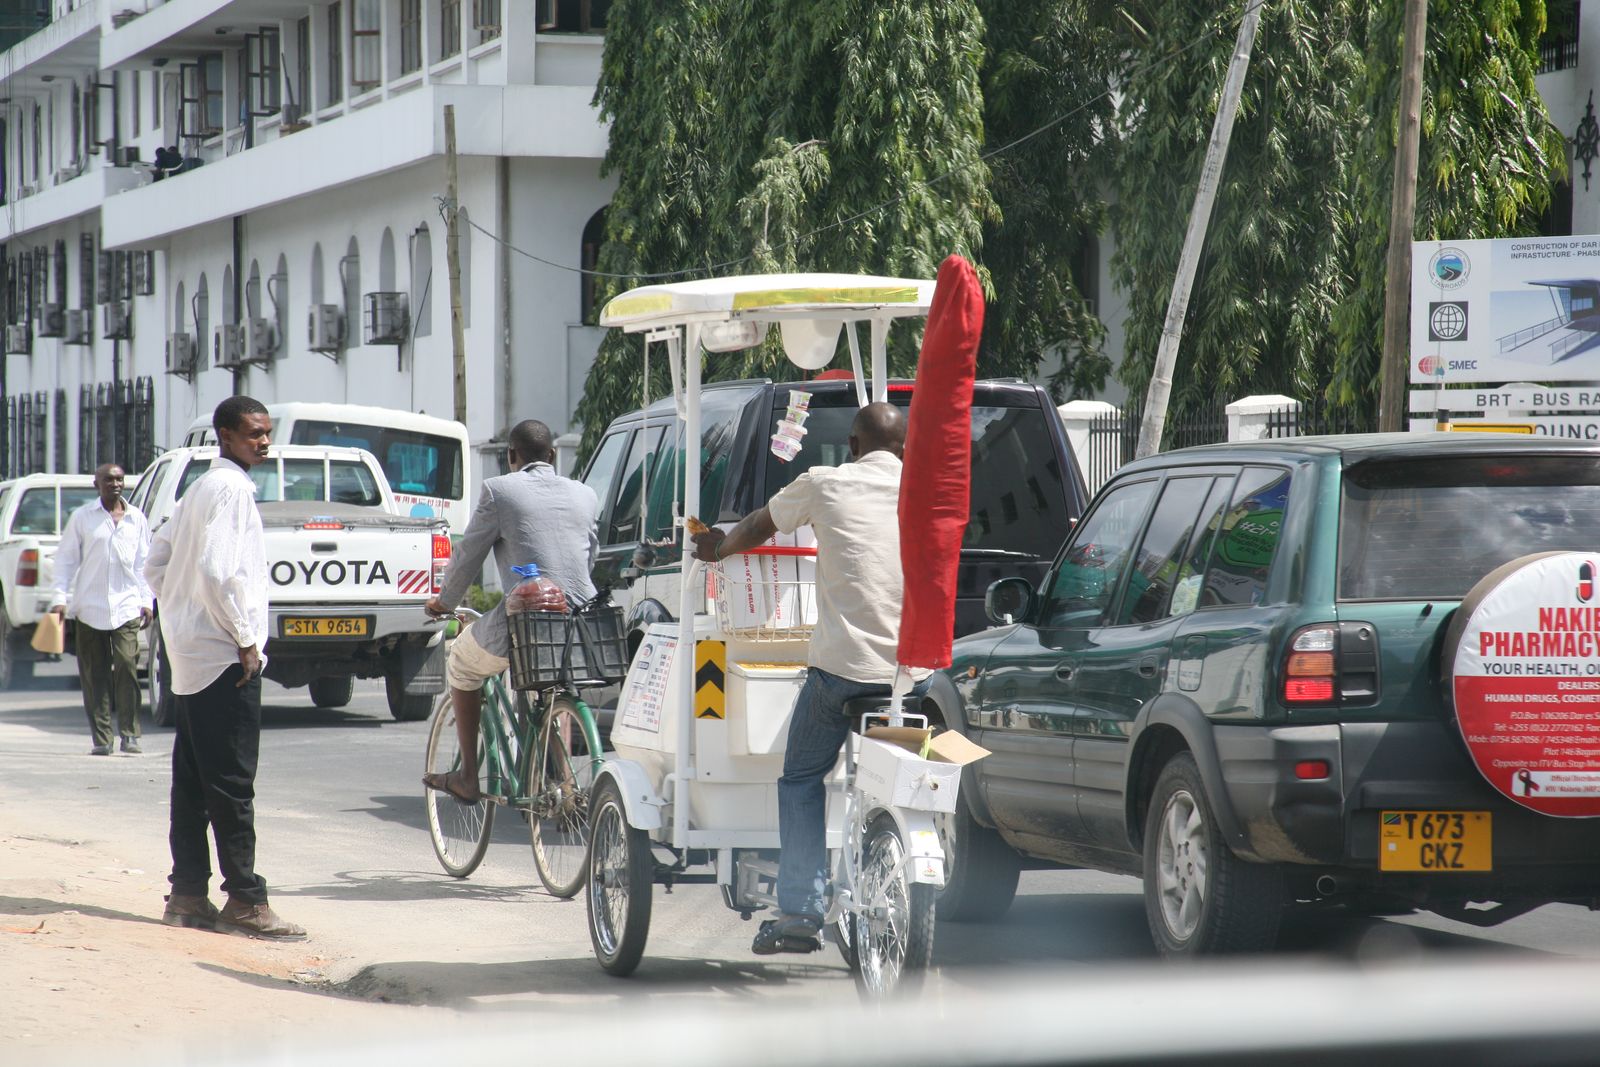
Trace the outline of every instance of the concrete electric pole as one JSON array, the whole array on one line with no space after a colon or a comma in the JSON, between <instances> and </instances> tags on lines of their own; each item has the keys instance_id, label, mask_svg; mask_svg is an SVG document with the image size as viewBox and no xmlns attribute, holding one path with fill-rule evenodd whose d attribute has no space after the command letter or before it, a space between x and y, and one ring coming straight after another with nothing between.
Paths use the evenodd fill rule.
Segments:
<instances>
[{"instance_id":1,"label":"concrete electric pole","mask_svg":"<svg viewBox=\"0 0 1600 1067\"><path fill-rule=\"evenodd\" d=\"M1175 365L1198 259L1205 242L1210 217L1226 157L1243 84L1255 42L1262 0L1246 0L1246 5L1209 142L1182 249L1147 394L1135 458L1142 458L1160 451L1169 402Z\"/></svg>"},{"instance_id":2,"label":"concrete electric pole","mask_svg":"<svg viewBox=\"0 0 1600 1067\"><path fill-rule=\"evenodd\" d=\"M447 202L445 212L447 229L446 244L451 323L454 399L454 419L465 424L467 415L466 370L459 245L457 156L454 106L446 104L443 109L446 160Z\"/></svg>"}]
</instances>

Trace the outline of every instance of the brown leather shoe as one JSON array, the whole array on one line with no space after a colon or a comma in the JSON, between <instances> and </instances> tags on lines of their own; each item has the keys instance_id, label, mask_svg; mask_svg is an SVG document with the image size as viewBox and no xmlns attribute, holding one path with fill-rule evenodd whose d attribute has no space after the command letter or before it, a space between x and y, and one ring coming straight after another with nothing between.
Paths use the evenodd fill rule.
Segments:
<instances>
[{"instance_id":1,"label":"brown leather shoe","mask_svg":"<svg viewBox=\"0 0 1600 1067\"><path fill-rule=\"evenodd\" d=\"M166 897L166 905L162 918L164 924L171 926L207 930L216 930L220 912L207 896L173 894Z\"/></svg>"},{"instance_id":2,"label":"brown leather shoe","mask_svg":"<svg viewBox=\"0 0 1600 1067\"><path fill-rule=\"evenodd\" d=\"M281 919L266 903L252 904L231 897L220 913L217 928L221 932L240 934L258 938L278 940L301 940L307 936L304 928Z\"/></svg>"}]
</instances>

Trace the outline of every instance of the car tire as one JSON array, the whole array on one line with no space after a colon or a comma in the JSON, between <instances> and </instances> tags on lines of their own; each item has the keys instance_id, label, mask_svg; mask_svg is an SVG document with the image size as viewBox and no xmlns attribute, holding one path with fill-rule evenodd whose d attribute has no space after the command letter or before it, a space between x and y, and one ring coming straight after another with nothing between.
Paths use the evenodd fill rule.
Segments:
<instances>
[{"instance_id":1,"label":"car tire","mask_svg":"<svg viewBox=\"0 0 1600 1067\"><path fill-rule=\"evenodd\" d=\"M934 816L945 854L946 884L937 897L936 914L940 921L965 922L989 921L1001 918L1010 907L1016 894L1022 863L1021 858L994 830L978 824L971 813L965 794L960 793L955 812Z\"/></svg>"},{"instance_id":2,"label":"car tire","mask_svg":"<svg viewBox=\"0 0 1600 1067\"><path fill-rule=\"evenodd\" d=\"M28 684L33 678L34 661L19 654L19 639L11 626L2 606L0 606L0 690L6 690Z\"/></svg>"},{"instance_id":3,"label":"car tire","mask_svg":"<svg viewBox=\"0 0 1600 1067\"><path fill-rule=\"evenodd\" d=\"M152 624L148 650L149 658L146 681L147 698L153 725L161 727L172 727L175 720L175 699L170 688L170 665L165 654L158 624Z\"/></svg>"},{"instance_id":4,"label":"car tire","mask_svg":"<svg viewBox=\"0 0 1600 1067\"><path fill-rule=\"evenodd\" d=\"M1274 866L1250 863L1235 856L1222 837L1197 764L1189 752L1179 752L1163 768L1150 800L1144 835L1144 896L1147 918L1156 948L1165 957L1183 957L1268 951L1276 942L1285 899L1281 872Z\"/></svg>"},{"instance_id":5,"label":"car tire","mask_svg":"<svg viewBox=\"0 0 1600 1067\"><path fill-rule=\"evenodd\" d=\"M385 687L389 709L393 718L397 721L405 722L422 721L429 718L437 694L408 692L399 672L391 671L385 675Z\"/></svg>"},{"instance_id":6,"label":"car tire","mask_svg":"<svg viewBox=\"0 0 1600 1067\"><path fill-rule=\"evenodd\" d=\"M347 706L353 698L353 676L346 675L315 678L308 685L310 696L315 706L321 709L338 709Z\"/></svg>"}]
</instances>

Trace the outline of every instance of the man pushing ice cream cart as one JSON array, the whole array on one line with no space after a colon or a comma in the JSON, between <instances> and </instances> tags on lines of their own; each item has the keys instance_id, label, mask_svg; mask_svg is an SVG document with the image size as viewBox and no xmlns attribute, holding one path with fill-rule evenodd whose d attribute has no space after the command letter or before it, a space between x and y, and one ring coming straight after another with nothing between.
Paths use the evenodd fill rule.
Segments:
<instances>
[{"instance_id":1,"label":"man pushing ice cream cart","mask_svg":"<svg viewBox=\"0 0 1600 1067\"><path fill-rule=\"evenodd\" d=\"M602 312L601 321L664 347L686 444L678 500L700 500L700 353L758 345L775 325L789 360L809 371L828 365L845 331L862 410L852 432L852 465L811 471L728 532L709 530L675 504L674 519L685 545L678 618L649 628L628 670L611 735L615 751L594 782L587 900L592 943L600 965L613 974L630 974L643 956L654 884L716 882L727 905L745 915L778 906L755 940L756 952L814 951L827 927L866 992L883 993L916 983L932 958L934 896L946 876L935 813L953 811L962 765L985 753L955 734L929 735L926 719L901 703L928 669L948 665L956 565L968 498L969 400L983 303L969 264L952 256L938 282L845 275L765 275L648 286L619 295ZM919 371L914 422L901 480L902 416L887 404L887 339L895 319L929 316ZM774 428L772 451L782 460L804 452L805 394ZM898 531L908 529L909 574L902 623Z\"/></svg>"}]
</instances>

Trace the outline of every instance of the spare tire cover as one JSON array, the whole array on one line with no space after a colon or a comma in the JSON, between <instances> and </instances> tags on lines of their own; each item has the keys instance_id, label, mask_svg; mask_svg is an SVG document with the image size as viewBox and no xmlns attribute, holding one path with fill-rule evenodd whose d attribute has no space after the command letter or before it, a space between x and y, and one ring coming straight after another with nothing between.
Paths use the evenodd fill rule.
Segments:
<instances>
[{"instance_id":1,"label":"spare tire cover","mask_svg":"<svg viewBox=\"0 0 1600 1067\"><path fill-rule=\"evenodd\" d=\"M1478 770L1494 788L1518 805L1552 816L1600 817L1600 553L1548 552L1526 556L1500 567L1474 586L1451 621L1441 651L1446 690L1460 733Z\"/></svg>"}]
</instances>

